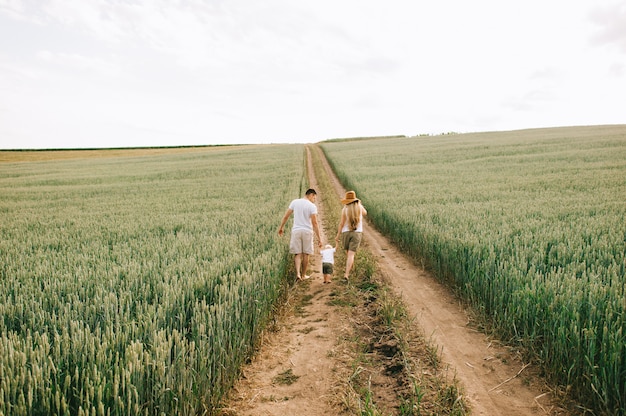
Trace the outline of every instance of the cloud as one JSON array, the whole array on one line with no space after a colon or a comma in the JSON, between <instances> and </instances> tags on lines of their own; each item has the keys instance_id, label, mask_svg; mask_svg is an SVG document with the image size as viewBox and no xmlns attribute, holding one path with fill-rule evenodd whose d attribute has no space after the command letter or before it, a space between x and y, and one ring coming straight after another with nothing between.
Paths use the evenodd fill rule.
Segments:
<instances>
[{"instance_id":1,"label":"cloud","mask_svg":"<svg viewBox=\"0 0 626 416\"><path fill-rule=\"evenodd\" d=\"M609 75L616 78L623 78L626 74L626 64L622 63L612 63L609 69Z\"/></svg>"},{"instance_id":2,"label":"cloud","mask_svg":"<svg viewBox=\"0 0 626 416\"><path fill-rule=\"evenodd\" d=\"M563 72L553 67L546 67L544 68L538 69L531 73L529 77L530 80L552 80L557 79L563 76Z\"/></svg>"},{"instance_id":3,"label":"cloud","mask_svg":"<svg viewBox=\"0 0 626 416\"><path fill-rule=\"evenodd\" d=\"M592 36L592 43L603 45L611 45L615 44L623 53L626 53L626 3L622 2L614 2L616 3L594 7L589 14L591 20L596 26L598 31Z\"/></svg>"},{"instance_id":4,"label":"cloud","mask_svg":"<svg viewBox=\"0 0 626 416\"><path fill-rule=\"evenodd\" d=\"M38 58L42 60L47 64L51 64L77 73L90 73L104 77L116 77L120 75L122 71L121 65L113 60L106 60L100 57L93 57L76 54L56 53L45 50L37 53Z\"/></svg>"},{"instance_id":5,"label":"cloud","mask_svg":"<svg viewBox=\"0 0 626 416\"><path fill-rule=\"evenodd\" d=\"M515 111L522 111L527 112L538 108L551 101L554 101L556 97L554 95L550 90L543 88L538 88L526 92L520 96L511 97L503 102L503 106L511 109Z\"/></svg>"},{"instance_id":6,"label":"cloud","mask_svg":"<svg viewBox=\"0 0 626 416\"><path fill-rule=\"evenodd\" d=\"M0 5L0 11L14 19L31 22L35 24L61 27L91 38L111 47L122 45L146 45L154 50L171 55L181 64L196 67L206 63L214 49L213 45L219 43L219 34L231 32L228 27L229 21L218 1L197 1L139 0L132 2L117 0L108 1L102 0L42 0L32 1L4 0Z\"/></svg>"}]
</instances>

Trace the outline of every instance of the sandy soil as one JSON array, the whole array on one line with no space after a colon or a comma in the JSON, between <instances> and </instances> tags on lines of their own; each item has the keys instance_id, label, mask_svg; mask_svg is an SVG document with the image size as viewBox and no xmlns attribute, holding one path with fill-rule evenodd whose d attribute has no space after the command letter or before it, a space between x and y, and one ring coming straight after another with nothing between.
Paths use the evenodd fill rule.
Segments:
<instances>
[{"instance_id":1,"label":"sandy soil","mask_svg":"<svg viewBox=\"0 0 626 416\"><path fill-rule=\"evenodd\" d=\"M364 234L368 247L376 256L380 270L393 289L402 299L424 334L438 346L443 363L448 366L459 382L474 415L566 415L565 411L557 406L552 394L534 374L536 369L522 362L514 350L505 347L472 327L468 315L457 300L427 272L413 263L370 225L365 224ZM329 285L322 284L320 255L315 255L310 269L315 271L310 280L298 285L296 290L308 300L298 307L299 313L283 318L278 331L268 333L260 351L251 363L244 368L242 377L235 387L226 414L239 415L338 415L341 409L341 374L345 372L345 361L337 341L342 333L348 333L350 323L328 305L328 298L340 283L336 281ZM337 193L333 198L344 195L345 191L327 166ZM315 188L316 181L310 172L310 185ZM324 212L320 209L320 218L324 221ZM311 151L318 151L317 146L310 146Z\"/></svg>"}]
</instances>

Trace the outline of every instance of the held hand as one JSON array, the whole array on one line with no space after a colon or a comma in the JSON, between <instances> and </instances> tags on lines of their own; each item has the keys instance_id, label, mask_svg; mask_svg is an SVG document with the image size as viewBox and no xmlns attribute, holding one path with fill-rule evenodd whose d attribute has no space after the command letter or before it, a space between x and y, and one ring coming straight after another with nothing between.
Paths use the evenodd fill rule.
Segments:
<instances>
[{"instance_id":1,"label":"held hand","mask_svg":"<svg viewBox=\"0 0 626 416\"><path fill-rule=\"evenodd\" d=\"M279 228L278 233L279 236L282 236L283 234L284 233L282 228Z\"/></svg>"}]
</instances>

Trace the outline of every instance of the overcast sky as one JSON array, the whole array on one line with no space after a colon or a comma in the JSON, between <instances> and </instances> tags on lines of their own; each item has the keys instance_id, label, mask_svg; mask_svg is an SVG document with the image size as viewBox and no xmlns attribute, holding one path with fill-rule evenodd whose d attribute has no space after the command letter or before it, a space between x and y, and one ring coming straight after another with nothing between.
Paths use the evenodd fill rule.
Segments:
<instances>
[{"instance_id":1,"label":"overcast sky","mask_svg":"<svg viewBox=\"0 0 626 416\"><path fill-rule=\"evenodd\" d=\"M332 138L402 134L407 135L504 130L540 127L626 123L626 2L622 0L434 0L312 0L0 0L0 148L58 148L192 145L243 143L315 142Z\"/></svg>"}]
</instances>

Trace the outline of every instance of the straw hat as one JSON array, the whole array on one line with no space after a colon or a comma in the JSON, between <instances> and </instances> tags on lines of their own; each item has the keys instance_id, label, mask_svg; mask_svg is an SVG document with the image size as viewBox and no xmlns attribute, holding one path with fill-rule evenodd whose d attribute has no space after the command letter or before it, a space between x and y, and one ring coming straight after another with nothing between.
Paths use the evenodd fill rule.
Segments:
<instances>
[{"instance_id":1,"label":"straw hat","mask_svg":"<svg viewBox=\"0 0 626 416\"><path fill-rule=\"evenodd\" d=\"M356 193L353 191L349 191L347 192L346 193L345 198L341 200L342 204L346 205L359 200L356 197Z\"/></svg>"}]
</instances>

